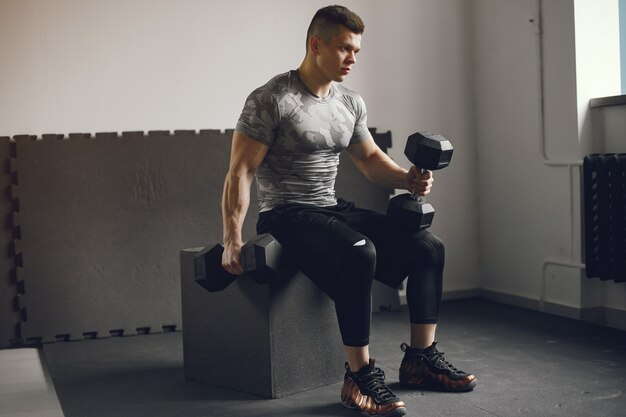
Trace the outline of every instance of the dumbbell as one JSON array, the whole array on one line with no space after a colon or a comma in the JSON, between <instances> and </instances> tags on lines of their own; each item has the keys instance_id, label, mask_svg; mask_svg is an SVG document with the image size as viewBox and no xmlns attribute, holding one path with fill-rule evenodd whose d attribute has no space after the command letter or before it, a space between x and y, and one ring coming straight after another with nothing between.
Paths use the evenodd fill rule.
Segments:
<instances>
[{"instance_id":1,"label":"dumbbell","mask_svg":"<svg viewBox=\"0 0 626 417\"><path fill-rule=\"evenodd\" d=\"M244 244L241 251L241 262L244 274L260 284L269 283L276 273L281 263L282 248L278 241L270 234L262 234L255 237ZM210 292L215 292L223 290L239 276L228 273L222 266L222 256L224 249L223 245L218 244L204 248L194 256L195 282Z\"/></svg>"},{"instance_id":2,"label":"dumbbell","mask_svg":"<svg viewBox=\"0 0 626 417\"><path fill-rule=\"evenodd\" d=\"M405 149L405 154L411 163L420 169L420 174L428 170L438 170L447 167L452 159L453 148L450 142L441 135L416 132L408 137ZM413 193L405 193L392 198L387 209L387 215L397 224L403 228L413 231L423 230L431 226L435 211L432 205Z\"/></svg>"}]
</instances>

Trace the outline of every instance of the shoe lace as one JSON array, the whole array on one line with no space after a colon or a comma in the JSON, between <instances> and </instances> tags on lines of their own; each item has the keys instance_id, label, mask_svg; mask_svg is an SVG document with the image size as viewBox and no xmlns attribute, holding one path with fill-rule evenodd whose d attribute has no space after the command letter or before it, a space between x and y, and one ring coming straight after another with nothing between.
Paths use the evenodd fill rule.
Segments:
<instances>
[{"instance_id":1,"label":"shoe lace","mask_svg":"<svg viewBox=\"0 0 626 417\"><path fill-rule=\"evenodd\" d=\"M447 361L444 356L444 352L438 351L428 356L424 355L425 359L429 361L434 367L443 371L448 371L449 373L461 376L465 373L460 370Z\"/></svg>"},{"instance_id":2,"label":"shoe lace","mask_svg":"<svg viewBox=\"0 0 626 417\"><path fill-rule=\"evenodd\" d=\"M434 368L439 370L452 376L455 376L459 378L463 378L468 374L463 371L458 369L445 359L444 352L437 350L435 346L437 342L434 342L428 352L422 353L410 348L408 344L404 343L401 346L402 351L406 353L408 360L419 360L427 363Z\"/></svg>"},{"instance_id":3,"label":"shoe lace","mask_svg":"<svg viewBox=\"0 0 626 417\"><path fill-rule=\"evenodd\" d=\"M360 378L360 382L367 391L371 392L375 401L381 404L398 399L396 396L384 382L385 378L384 372L379 368L374 368L372 372L365 376Z\"/></svg>"}]
</instances>

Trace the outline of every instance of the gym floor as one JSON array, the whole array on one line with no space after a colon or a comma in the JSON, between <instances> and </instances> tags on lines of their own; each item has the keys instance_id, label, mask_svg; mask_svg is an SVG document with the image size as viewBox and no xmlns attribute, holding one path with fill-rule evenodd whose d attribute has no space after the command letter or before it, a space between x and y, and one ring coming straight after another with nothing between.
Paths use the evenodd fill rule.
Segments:
<instances>
[{"instance_id":1,"label":"gym floor","mask_svg":"<svg viewBox=\"0 0 626 417\"><path fill-rule=\"evenodd\" d=\"M461 416L465 417L492 416L580 416L625 417L626 410L626 332L478 299L445 301L442 305L438 333L439 347L454 366L475 373L479 382L474 392L455 394L404 390L398 383L398 369L402 354L398 346L408 338L408 312L387 312L374 314L371 342L371 353L386 374L389 385L407 404L408 416ZM65 417L96 417L129 416L138 417L223 416L235 417L354 416L360 415L339 405L340 383L275 400L269 400L184 379L181 332L48 344L44 346L45 356Z\"/></svg>"}]
</instances>

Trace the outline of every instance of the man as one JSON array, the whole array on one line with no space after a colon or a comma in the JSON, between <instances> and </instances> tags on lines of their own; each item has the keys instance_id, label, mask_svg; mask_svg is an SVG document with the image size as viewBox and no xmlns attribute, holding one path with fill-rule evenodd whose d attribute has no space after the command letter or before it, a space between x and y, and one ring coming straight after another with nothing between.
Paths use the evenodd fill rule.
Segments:
<instances>
[{"instance_id":1,"label":"man","mask_svg":"<svg viewBox=\"0 0 626 417\"><path fill-rule=\"evenodd\" d=\"M442 288L444 249L442 242L428 231L409 233L389 222L385 215L355 207L353 203L335 199L334 185L340 152L345 149L358 168L371 181L386 187L407 189L421 195L429 194L433 181L431 172L421 173L416 167L406 170L395 163L376 145L367 128L365 104L359 95L339 85L353 69L360 47L364 25L359 16L342 6L327 6L316 13L308 29L306 56L298 69L276 76L248 97L233 136L230 166L225 182L223 196L224 250L222 264L228 272L241 275L240 251L243 244L241 233L244 218L249 206L250 187L256 174L260 210L257 232L273 234L301 270L334 300L341 334L347 357L346 372L341 394L342 403L369 416L395 417L406 414L405 404L386 386L383 373L370 357L368 348L371 312L371 285L374 278L397 289L408 274L407 300L410 312L411 345L401 344L405 355L400 367L400 382L408 388L454 391L469 391L475 386L475 377L453 367L435 347L435 333Z\"/></svg>"}]
</instances>

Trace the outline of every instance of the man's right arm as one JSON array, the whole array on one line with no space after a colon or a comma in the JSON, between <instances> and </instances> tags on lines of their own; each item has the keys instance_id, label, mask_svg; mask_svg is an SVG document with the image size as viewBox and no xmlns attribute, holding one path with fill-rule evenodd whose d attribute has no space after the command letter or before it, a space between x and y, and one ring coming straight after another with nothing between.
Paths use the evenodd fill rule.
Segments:
<instances>
[{"instance_id":1,"label":"man's right arm","mask_svg":"<svg viewBox=\"0 0 626 417\"><path fill-rule=\"evenodd\" d=\"M243 272L240 260L241 248L243 244L242 237L242 229L245 216L249 207L250 199L250 191L255 171L266 156L269 146L263 144L236 130L233 135L229 169L225 180L222 201L223 230L224 252L222 258L222 264L229 273L239 275Z\"/></svg>"}]
</instances>

